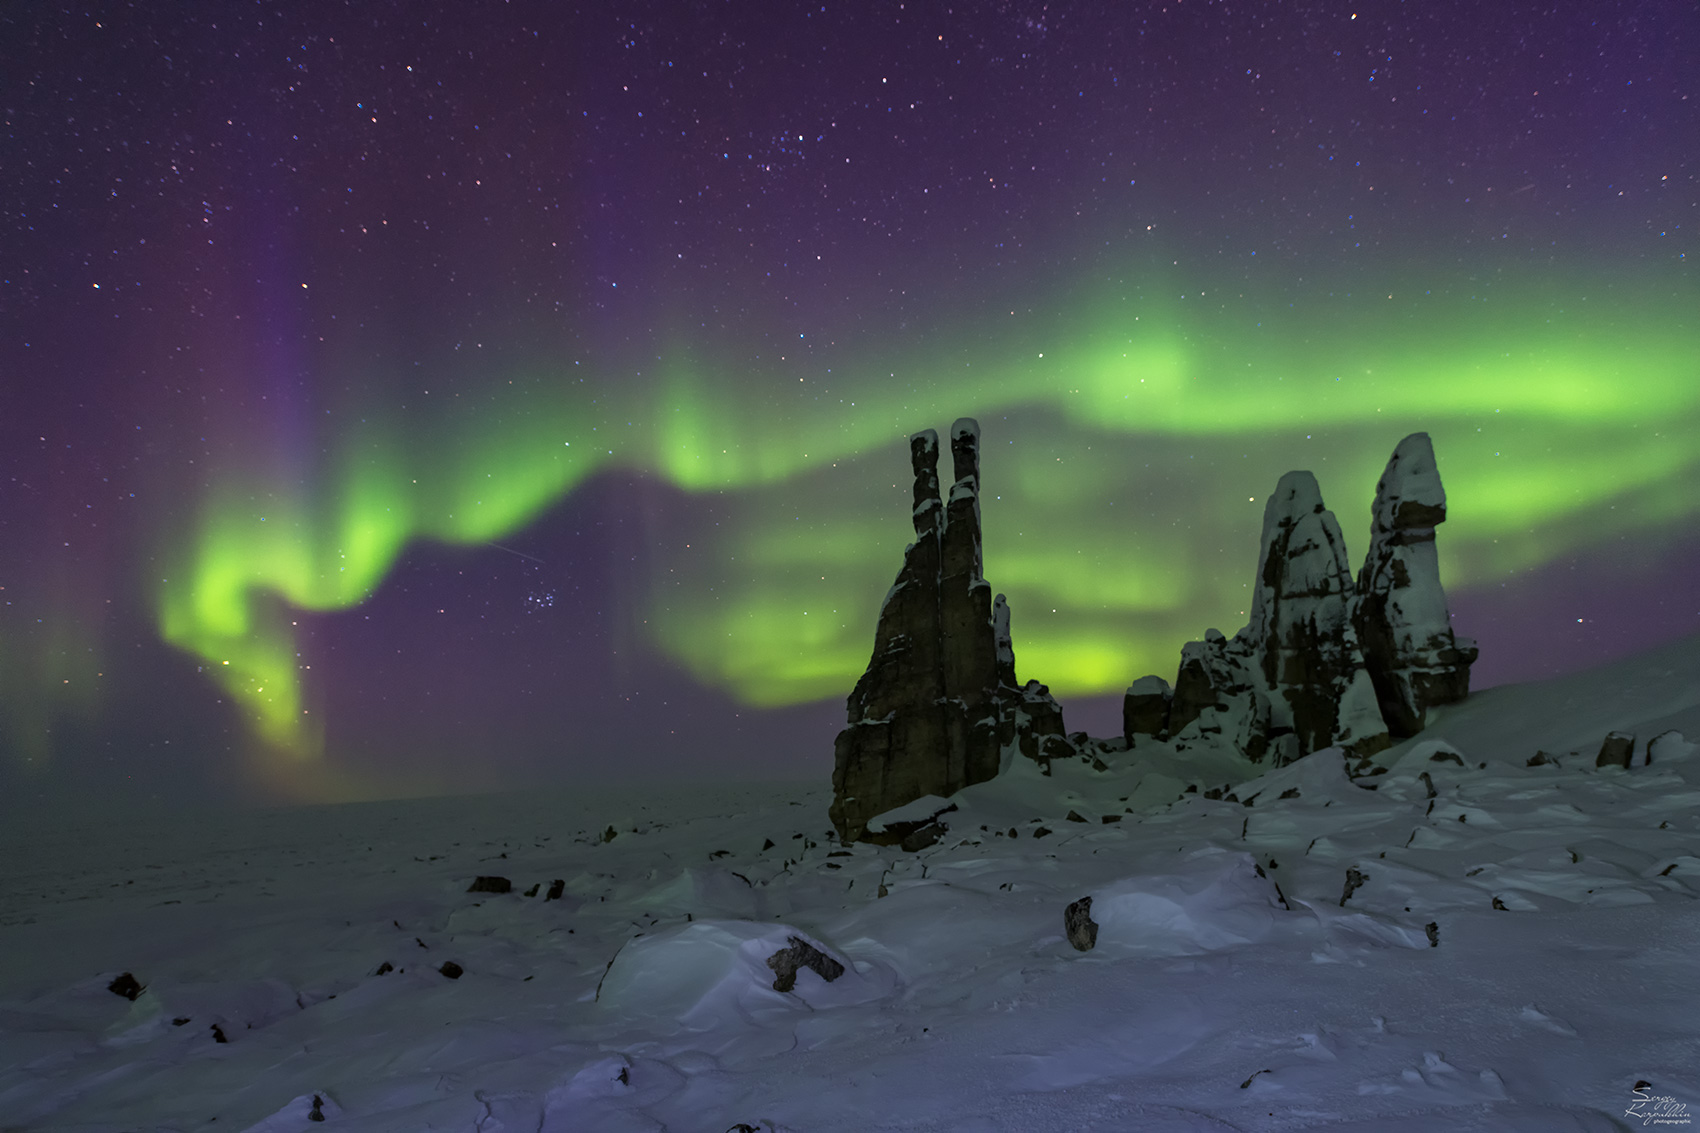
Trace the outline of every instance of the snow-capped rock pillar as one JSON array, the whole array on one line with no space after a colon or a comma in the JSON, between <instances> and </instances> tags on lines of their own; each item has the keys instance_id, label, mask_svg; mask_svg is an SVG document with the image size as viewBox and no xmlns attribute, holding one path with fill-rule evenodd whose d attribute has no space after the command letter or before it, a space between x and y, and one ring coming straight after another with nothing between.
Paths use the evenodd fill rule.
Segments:
<instances>
[{"instance_id":1,"label":"snow-capped rock pillar","mask_svg":"<svg viewBox=\"0 0 1700 1133\"><path fill-rule=\"evenodd\" d=\"M1369 550L1358 578L1353 619L1383 717L1394 736L1412 736L1423 728L1429 707L1460 701L1468 694L1470 666L1479 654L1474 642L1454 635L1440 579L1434 529L1446 519L1446 499L1428 433L1415 433L1404 438L1395 449L1376 488Z\"/></svg>"}]
</instances>

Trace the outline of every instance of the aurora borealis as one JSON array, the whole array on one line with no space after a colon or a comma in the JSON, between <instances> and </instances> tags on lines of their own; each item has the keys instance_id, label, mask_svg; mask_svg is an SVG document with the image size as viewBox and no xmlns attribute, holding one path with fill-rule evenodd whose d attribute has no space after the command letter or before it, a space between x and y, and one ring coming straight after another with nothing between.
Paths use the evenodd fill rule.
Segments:
<instances>
[{"instance_id":1,"label":"aurora borealis","mask_svg":"<svg viewBox=\"0 0 1700 1133\"><path fill-rule=\"evenodd\" d=\"M875 614L907 539L906 435L969 414L983 423L987 578L1011 599L1019 671L1085 707L1149 671L1171 676L1182 641L1241 625L1263 499L1288 468L1311 468L1359 557L1377 474L1406 432L1431 432L1452 507L1438 545L1459 631L1479 637L1489 680L1560 672L1700 626L1700 301L1690 237L1700 204L1700 19L1686 3L1597 4L1588 20L1530 5L960 5L457 5L442 11L344 8L315 0L281 10L192 3L167 13L25 7L0 14L6 129L0 407L0 775L26 789L234 791L271 799L344 798L623 774L824 773L840 703L867 660Z\"/></svg>"}]
</instances>

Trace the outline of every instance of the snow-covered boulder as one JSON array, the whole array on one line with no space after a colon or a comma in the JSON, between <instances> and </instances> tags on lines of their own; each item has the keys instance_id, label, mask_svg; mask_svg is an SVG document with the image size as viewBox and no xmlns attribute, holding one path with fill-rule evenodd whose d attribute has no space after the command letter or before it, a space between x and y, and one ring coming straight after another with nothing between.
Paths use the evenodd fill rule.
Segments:
<instances>
[{"instance_id":1,"label":"snow-covered boulder","mask_svg":"<svg viewBox=\"0 0 1700 1133\"><path fill-rule=\"evenodd\" d=\"M1188 854L1166 873L1127 877L1099 887L1090 893L1090 917L1097 922L1096 946L1108 952L1153 956L1189 955L1235 947L1267 938L1283 911L1273 882L1262 875L1250 854L1209 846Z\"/></svg>"},{"instance_id":2,"label":"snow-covered boulder","mask_svg":"<svg viewBox=\"0 0 1700 1133\"><path fill-rule=\"evenodd\" d=\"M597 992L596 1003L605 1010L628 1019L674 1019L686 1030L704 1030L753 1022L779 1014L864 1002L878 998L890 989L876 979L866 978L849 959L812 935L792 925L735 920L701 920L634 938L615 956Z\"/></svg>"}]
</instances>

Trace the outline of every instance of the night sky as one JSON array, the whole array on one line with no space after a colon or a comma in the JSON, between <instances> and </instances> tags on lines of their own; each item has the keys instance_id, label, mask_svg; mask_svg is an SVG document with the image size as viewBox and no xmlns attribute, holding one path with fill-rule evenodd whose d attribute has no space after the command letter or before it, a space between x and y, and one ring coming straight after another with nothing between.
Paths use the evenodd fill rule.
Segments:
<instances>
[{"instance_id":1,"label":"night sky","mask_svg":"<svg viewBox=\"0 0 1700 1133\"><path fill-rule=\"evenodd\" d=\"M1117 730L1121 688L1149 671L1172 677L1183 641L1243 625L1263 501L1285 470L1310 468L1361 560L1376 477L1401 436L1431 433L1451 506L1438 540L1457 630L1481 641L1476 687L1571 670L1700 628L1700 16L1690 0L1555 6L1458 0L1416 3L919 4L189 3L166 6L7 4L0 18L0 790L9 806L43 798L335 800L605 779L828 775L832 740L910 531L907 434L970 414L982 422L986 575L1011 601L1019 675L1050 683L1078 728Z\"/></svg>"}]
</instances>

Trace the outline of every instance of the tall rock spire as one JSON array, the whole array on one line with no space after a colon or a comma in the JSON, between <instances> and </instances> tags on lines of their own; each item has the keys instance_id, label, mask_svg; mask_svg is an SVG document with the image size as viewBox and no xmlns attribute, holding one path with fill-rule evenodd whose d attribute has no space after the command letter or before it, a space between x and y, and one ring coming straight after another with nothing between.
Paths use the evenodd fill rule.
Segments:
<instances>
[{"instance_id":1,"label":"tall rock spire","mask_svg":"<svg viewBox=\"0 0 1700 1133\"><path fill-rule=\"evenodd\" d=\"M911 436L916 542L906 550L903 567L880 612L871 662L848 699L848 725L835 740L834 799L829 814L845 841L864 838L869 818L927 795L945 796L996 775L1000 766L997 711L998 656L990 587L983 578L979 504L979 426L967 417L954 423L950 436L955 480L945 503L940 500L937 433L927 429Z\"/></svg>"},{"instance_id":2,"label":"tall rock spire","mask_svg":"<svg viewBox=\"0 0 1700 1133\"><path fill-rule=\"evenodd\" d=\"M1271 734L1290 729L1297 737L1300 755L1338 743L1365 755L1388 746L1386 727L1380 717L1352 618L1354 587L1343 536L1333 513L1325 508L1316 479L1306 470L1285 474L1266 504L1250 622L1239 634L1258 660L1269 696Z\"/></svg>"},{"instance_id":3,"label":"tall rock spire","mask_svg":"<svg viewBox=\"0 0 1700 1133\"><path fill-rule=\"evenodd\" d=\"M1424 727L1428 708L1461 700L1468 694L1470 667L1479 653L1474 642L1454 636L1439 573L1434 529L1446 519L1446 499L1428 433L1415 433L1403 439L1394 451L1377 486L1371 530L1371 544L1358 579L1354 622L1383 717L1394 736L1412 736Z\"/></svg>"}]
</instances>

